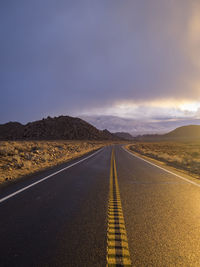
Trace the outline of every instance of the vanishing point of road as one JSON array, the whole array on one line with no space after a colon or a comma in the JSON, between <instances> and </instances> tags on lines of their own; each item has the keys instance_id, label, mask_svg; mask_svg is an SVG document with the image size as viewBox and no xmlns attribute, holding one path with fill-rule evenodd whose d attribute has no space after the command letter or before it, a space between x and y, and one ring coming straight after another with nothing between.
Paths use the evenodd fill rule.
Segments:
<instances>
[{"instance_id":1,"label":"vanishing point of road","mask_svg":"<svg viewBox=\"0 0 200 267\"><path fill-rule=\"evenodd\" d=\"M200 267L200 188L198 183L192 183L130 154L120 145L109 146L80 158L45 171L26 177L17 183L1 189L0 198L0 266L22 267L65 266L194 266Z\"/></svg>"}]
</instances>

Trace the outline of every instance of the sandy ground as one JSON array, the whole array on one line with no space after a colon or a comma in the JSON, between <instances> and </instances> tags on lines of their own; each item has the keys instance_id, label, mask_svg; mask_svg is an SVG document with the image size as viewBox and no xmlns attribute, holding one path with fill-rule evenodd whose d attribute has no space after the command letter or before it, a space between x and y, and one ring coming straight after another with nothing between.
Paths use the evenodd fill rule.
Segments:
<instances>
[{"instance_id":1,"label":"sandy ground","mask_svg":"<svg viewBox=\"0 0 200 267\"><path fill-rule=\"evenodd\" d=\"M38 171L67 161L72 159L83 155L89 152L109 144L108 142L92 141L0 141L0 185L7 182L21 177Z\"/></svg>"}]
</instances>

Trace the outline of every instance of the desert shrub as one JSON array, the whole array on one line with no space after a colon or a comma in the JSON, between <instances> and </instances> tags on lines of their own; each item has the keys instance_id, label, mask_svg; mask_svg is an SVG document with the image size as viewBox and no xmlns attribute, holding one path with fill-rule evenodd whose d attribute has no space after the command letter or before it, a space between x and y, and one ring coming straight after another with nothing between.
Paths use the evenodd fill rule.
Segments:
<instances>
[{"instance_id":1,"label":"desert shrub","mask_svg":"<svg viewBox=\"0 0 200 267\"><path fill-rule=\"evenodd\" d=\"M39 150L39 146L35 146L35 145L31 147L31 151L34 152Z\"/></svg>"},{"instance_id":2,"label":"desert shrub","mask_svg":"<svg viewBox=\"0 0 200 267\"><path fill-rule=\"evenodd\" d=\"M21 161L21 159L19 155L14 155L12 159L13 159L14 162L20 163Z\"/></svg>"},{"instance_id":3,"label":"desert shrub","mask_svg":"<svg viewBox=\"0 0 200 267\"><path fill-rule=\"evenodd\" d=\"M100 143L89 142L91 143L89 145L87 141L83 143L84 142L64 141L13 141L7 141L9 142L0 141L0 184L7 179L13 179L30 173L47 167L52 166L72 158L75 155L83 154L87 151L92 150L96 148L101 146Z\"/></svg>"},{"instance_id":4,"label":"desert shrub","mask_svg":"<svg viewBox=\"0 0 200 267\"><path fill-rule=\"evenodd\" d=\"M196 158L200 157L200 153L196 151L192 151L194 152L191 152L191 157Z\"/></svg>"},{"instance_id":5,"label":"desert shrub","mask_svg":"<svg viewBox=\"0 0 200 267\"><path fill-rule=\"evenodd\" d=\"M174 166L180 169L186 170L192 173L196 174L200 174L200 142L189 143L167 142L162 142L158 143L137 143L133 145L130 145L130 150L132 150L141 154L164 162L172 166Z\"/></svg>"},{"instance_id":6,"label":"desert shrub","mask_svg":"<svg viewBox=\"0 0 200 267\"><path fill-rule=\"evenodd\" d=\"M0 156L4 157L7 156L7 152L8 153L6 149L1 148L0 151Z\"/></svg>"},{"instance_id":7,"label":"desert shrub","mask_svg":"<svg viewBox=\"0 0 200 267\"><path fill-rule=\"evenodd\" d=\"M31 168L32 164L31 161L24 161L24 168L28 169Z\"/></svg>"}]
</instances>

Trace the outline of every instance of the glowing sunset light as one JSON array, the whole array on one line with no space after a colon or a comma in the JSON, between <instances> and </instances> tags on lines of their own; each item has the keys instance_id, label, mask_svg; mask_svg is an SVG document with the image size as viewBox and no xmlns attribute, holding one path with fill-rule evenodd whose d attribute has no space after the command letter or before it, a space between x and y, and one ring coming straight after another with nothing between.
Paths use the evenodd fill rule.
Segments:
<instances>
[{"instance_id":1,"label":"glowing sunset light","mask_svg":"<svg viewBox=\"0 0 200 267\"><path fill-rule=\"evenodd\" d=\"M10 121L18 121L24 123L50 116L68 115L80 117L89 116L99 120L100 116L114 116L119 118L118 125L122 118L136 120L140 123L146 121L151 122L150 129L154 121L165 124L170 121L185 124L198 124L200 115L200 0L186 0L162 1L158 0L146 1L137 0L133 1L118 1L114 0L106 1L67 1L61 0L59 5L53 2L50 5L48 0L40 1L17 1L11 0L12 4L7 1L4 8L0 8L0 29L1 33L0 54L0 86L1 90L0 107L0 124ZM112 130L113 119L107 126ZM38 14L38 7L36 3L40 6Z\"/></svg>"},{"instance_id":2,"label":"glowing sunset light","mask_svg":"<svg viewBox=\"0 0 200 267\"><path fill-rule=\"evenodd\" d=\"M200 102L189 102L187 103L188 102L181 104L180 107L181 110L185 110L193 112L199 111L198 110L200 107Z\"/></svg>"}]
</instances>

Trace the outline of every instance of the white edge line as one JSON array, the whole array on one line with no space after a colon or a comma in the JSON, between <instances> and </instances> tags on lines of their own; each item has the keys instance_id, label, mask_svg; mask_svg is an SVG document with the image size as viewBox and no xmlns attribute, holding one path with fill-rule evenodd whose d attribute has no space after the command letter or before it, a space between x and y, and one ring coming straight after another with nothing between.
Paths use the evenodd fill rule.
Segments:
<instances>
[{"instance_id":1,"label":"white edge line","mask_svg":"<svg viewBox=\"0 0 200 267\"><path fill-rule=\"evenodd\" d=\"M170 171L151 162L147 160L132 153L123 147L122 147L124 151L125 151L134 157L135 157L148 163L151 165L152 165L160 169L165 171L166 172L171 174L185 181L194 185L198 187L200 187L200 184L197 183L186 178L185 178L182 176L172 172L173 171Z\"/></svg>"},{"instance_id":2,"label":"white edge line","mask_svg":"<svg viewBox=\"0 0 200 267\"><path fill-rule=\"evenodd\" d=\"M95 152L87 157L80 160L70 165L47 176L38 181L35 182L23 188L16 191L17 192L12 193L7 196L0 199L0 203L1 203L14 196L34 186L46 180L59 173L76 165L86 160L103 150L103 148L101 148L101 149Z\"/></svg>"}]
</instances>

